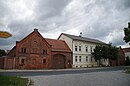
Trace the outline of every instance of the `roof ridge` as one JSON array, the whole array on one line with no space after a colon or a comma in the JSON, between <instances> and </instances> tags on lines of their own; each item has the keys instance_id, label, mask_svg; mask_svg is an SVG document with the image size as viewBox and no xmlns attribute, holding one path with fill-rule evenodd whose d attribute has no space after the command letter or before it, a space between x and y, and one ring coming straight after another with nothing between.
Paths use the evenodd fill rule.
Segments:
<instances>
[{"instance_id":1,"label":"roof ridge","mask_svg":"<svg viewBox=\"0 0 130 86\"><path fill-rule=\"evenodd\" d=\"M99 40L97 39L91 38L79 36L75 35L67 34L65 32L66 35L74 36L84 38L96 40ZM64 34L64 33L63 33L63 34Z\"/></svg>"},{"instance_id":2,"label":"roof ridge","mask_svg":"<svg viewBox=\"0 0 130 86\"><path fill-rule=\"evenodd\" d=\"M104 44L107 44L97 39L94 39L94 38L81 37L81 36L71 35L71 34L61 33L73 39L77 39L78 40L79 39L79 40L83 40L84 39L84 41L94 42L95 44L96 42L99 43L99 42ZM74 38L75 36L76 38ZM86 40L85 40L86 39Z\"/></svg>"}]
</instances>

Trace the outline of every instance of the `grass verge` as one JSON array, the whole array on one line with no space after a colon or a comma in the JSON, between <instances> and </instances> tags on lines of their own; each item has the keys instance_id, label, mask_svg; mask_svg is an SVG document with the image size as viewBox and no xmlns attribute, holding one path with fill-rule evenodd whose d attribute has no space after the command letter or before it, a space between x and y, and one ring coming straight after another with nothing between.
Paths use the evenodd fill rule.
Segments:
<instances>
[{"instance_id":1,"label":"grass verge","mask_svg":"<svg viewBox=\"0 0 130 86\"><path fill-rule=\"evenodd\" d=\"M27 78L23 78L12 76L4 76L0 75L0 86L26 86L28 81L28 79Z\"/></svg>"},{"instance_id":2,"label":"grass verge","mask_svg":"<svg viewBox=\"0 0 130 86\"><path fill-rule=\"evenodd\" d=\"M130 69L128 69L127 68L126 73L130 74Z\"/></svg>"}]
</instances>

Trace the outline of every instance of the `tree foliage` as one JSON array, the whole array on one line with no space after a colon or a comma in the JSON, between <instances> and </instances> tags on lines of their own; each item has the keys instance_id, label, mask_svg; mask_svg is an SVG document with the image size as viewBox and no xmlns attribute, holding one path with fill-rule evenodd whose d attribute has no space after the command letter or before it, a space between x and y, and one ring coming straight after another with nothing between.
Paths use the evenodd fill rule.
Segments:
<instances>
[{"instance_id":1,"label":"tree foliage","mask_svg":"<svg viewBox=\"0 0 130 86\"><path fill-rule=\"evenodd\" d=\"M0 57L7 55L6 54L5 50L1 50L0 48Z\"/></svg>"},{"instance_id":2,"label":"tree foliage","mask_svg":"<svg viewBox=\"0 0 130 86\"><path fill-rule=\"evenodd\" d=\"M124 35L124 40L127 44L130 40L130 23L129 21L128 26L127 28L124 28L124 33L125 37Z\"/></svg>"},{"instance_id":3,"label":"tree foliage","mask_svg":"<svg viewBox=\"0 0 130 86\"><path fill-rule=\"evenodd\" d=\"M100 45L96 46L93 53L92 54L95 60L97 61L98 60L99 61L99 65L101 65L101 59L109 59L109 61L112 60L116 60L118 55L118 49L115 47L113 45L112 47L110 43L108 46L104 46Z\"/></svg>"}]
</instances>

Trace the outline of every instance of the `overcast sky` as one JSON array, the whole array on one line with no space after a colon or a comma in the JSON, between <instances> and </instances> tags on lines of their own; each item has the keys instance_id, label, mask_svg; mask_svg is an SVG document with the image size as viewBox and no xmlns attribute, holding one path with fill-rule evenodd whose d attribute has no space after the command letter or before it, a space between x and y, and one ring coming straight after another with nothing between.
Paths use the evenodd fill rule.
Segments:
<instances>
[{"instance_id":1,"label":"overcast sky","mask_svg":"<svg viewBox=\"0 0 130 86\"><path fill-rule=\"evenodd\" d=\"M43 37L48 38L52 38L57 39L60 34L62 33L66 33L74 35L79 35L80 32L82 32L84 37L97 39L107 43L111 42L113 45L127 47L128 45L123 40L124 35L123 30L124 27L127 27L128 22L130 22L130 0L0 0L0 31L6 31L10 32L13 36L11 37L6 39L0 38L0 48L3 49L10 49L15 45L16 41L19 41L25 37L35 29L33 28L38 28L39 32L41 33Z\"/></svg>"}]
</instances>

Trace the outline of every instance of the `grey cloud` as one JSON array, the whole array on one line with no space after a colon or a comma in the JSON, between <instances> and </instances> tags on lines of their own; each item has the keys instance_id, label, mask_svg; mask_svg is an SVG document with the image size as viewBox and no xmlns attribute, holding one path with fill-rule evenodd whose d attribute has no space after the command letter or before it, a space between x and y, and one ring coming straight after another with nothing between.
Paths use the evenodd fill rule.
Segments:
<instances>
[{"instance_id":1,"label":"grey cloud","mask_svg":"<svg viewBox=\"0 0 130 86\"><path fill-rule=\"evenodd\" d=\"M6 7L5 2L5 0L1 0L0 3L0 18L2 18L8 15L9 11L10 10Z\"/></svg>"},{"instance_id":2,"label":"grey cloud","mask_svg":"<svg viewBox=\"0 0 130 86\"><path fill-rule=\"evenodd\" d=\"M77 31L81 31L83 32L83 36L97 39L102 40L105 42L107 41L111 41L114 45L121 45L125 44L123 41L123 35L120 33L111 37L111 40L106 39L109 35L111 33L115 30L120 31L123 33L122 29L126 26L129 21L130 17L130 0L91 0L80 0L82 1L74 0L34 0L31 3L25 0L26 4L30 10L31 8L33 12L33 14L31 17L23 19L15 19L15 17L13 13L7 5L8 1L9 0L1 0L0 3L0 30L4 30L8 31L14 35L11 38L7 39L0 39L0 47L3 47L3 49L10 49L15 43L15 42L20 40L26 36L33 31L34 28L38 28L41 33L47 33L57 35L59 34L55 34L61 32L66 32L71 29L76 29ZM74 6L77 8L73 8L68 10L67 6L71 3L72 5L75 1L79 2ZM118 39L118 34L122 36ZM80 6L82 7L80 9L79 5ZM88 3L91 2L92 1L92 3Z\"/></svg>"},{"instance_id":3,"label":"grey cloud","mask_svg":"<svg viewBox=\"0 0 130 86\"><path fill-rule=\"evenodd\" d=\"M38 19L42 20L40 19L44 20L48 18L52 18L52 17L61 15L61 13L66 6L71 0L39 0L37 3L35 10L36 14L36 15L38 18Z\"/></svg>"},{"instance_id":4,"label":"grey cloud","mask_svg":"<svg viewBox=\"0 0 130 86\"><path fill-rule=\"evenodd\" d=\"M108 36L110 32L111 33L114 30L118 30L122 32L123 34L123 26L128 23L130 16L130 11L129 13L130 7L126 7L126 3L129 3L129 0L114 0L116 1L110 0L106 1L102 0L99 0L95 2L90 4L85 7L86 10L90 10L85 12L90 14L89 17L93 17L91 15L91 10L93 10L98 14L94 14L97 16L97 19L96 19L86 26L83 30L83 33L84 31L86 37L90 37L95 38L102 40L104 40L104 38ZM113 37L112 40L109 41L113 42L116 45L122 44L126 44L123 41L123 36L121 35L122 38L120 39L117 37ZM108 41L106 38L105 41ZM98 13L99 10L99 15Z\"/></svg>"}]
</instances>

